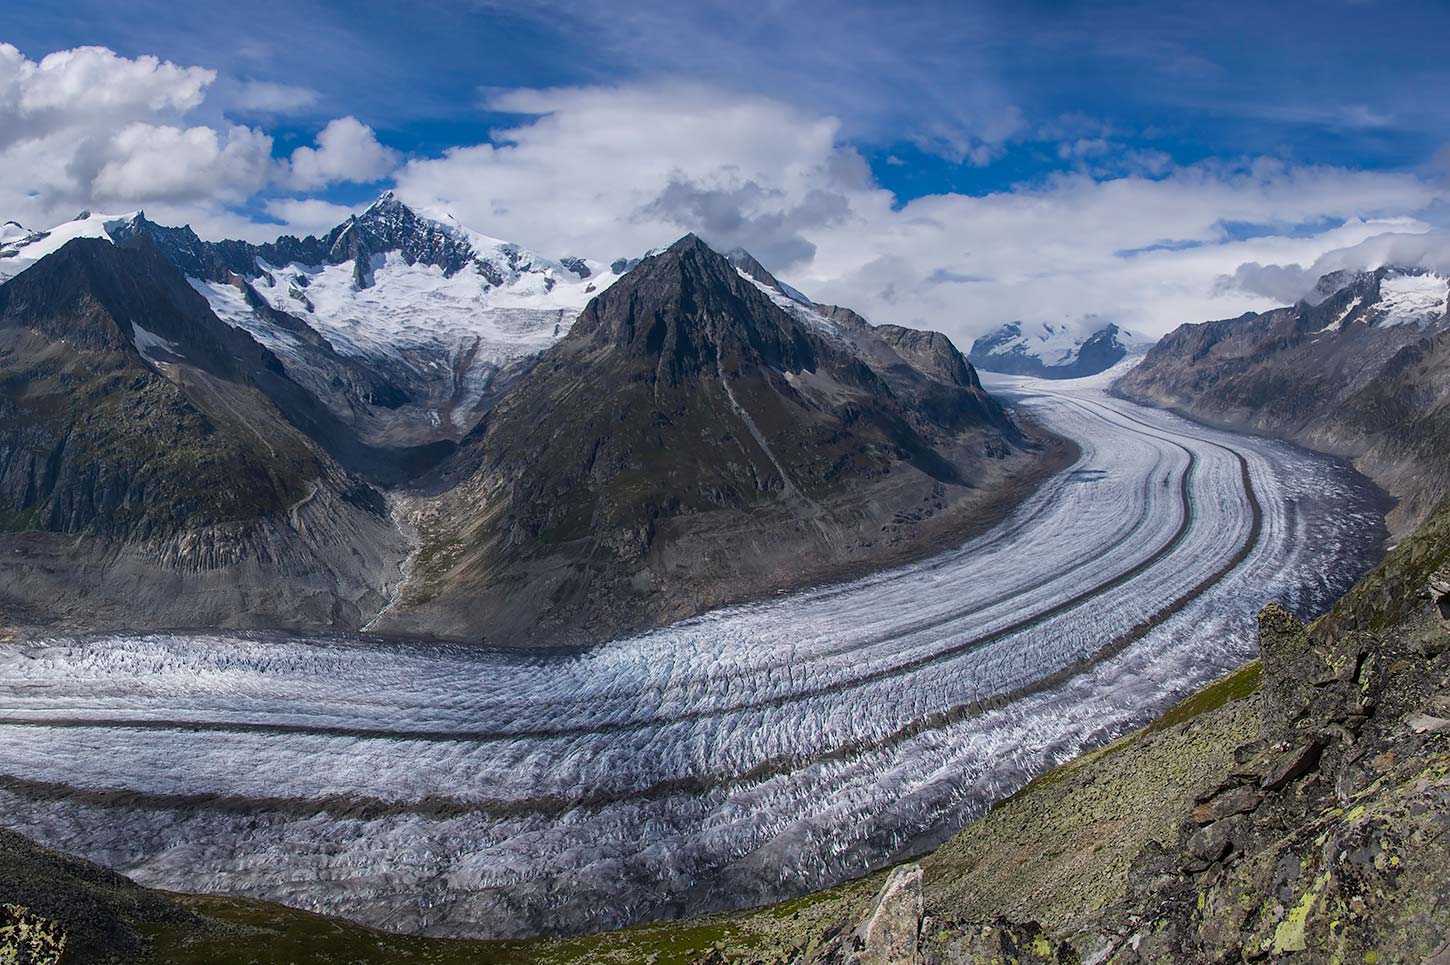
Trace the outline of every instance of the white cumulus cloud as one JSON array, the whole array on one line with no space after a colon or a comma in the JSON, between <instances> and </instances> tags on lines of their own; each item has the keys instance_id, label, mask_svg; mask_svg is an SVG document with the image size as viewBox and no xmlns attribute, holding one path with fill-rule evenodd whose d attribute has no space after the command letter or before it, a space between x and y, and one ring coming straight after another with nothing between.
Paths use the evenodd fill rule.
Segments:
<instances>
[{"instance_id":1,"label":"white cumulus cloud","mask_svg":"<svg viewBox=\"0 0 1450 965\"><path fill-rule=\"evenodd\" d=\"M142 203L154 200L183 200L204 198L225 201L240 201L257 192L267 181L270 169L272 139L264 133L236 125L223 134L204 126L185 128L134 123L117 132L107 146L108 157L92 180L92 189L97 200L115 200L130 203Z\"/></svg>"},{"instance_id":2,"label":"white cumulus cloud","mask_svg":"<svg viewBox=\"0 0 1450 965\"><path fill-rule=\"evenodd\" d=\"M379 180L391 172L398 162L398 154L380 143L372 129L351 116L331 120L318 135L315 147L299 147L292 153L284 181L289 187L306 190L341 182L367 183Z\"/></svg>"},{"instance_id":3,"label":"white cumulus cloud","mask_svg":"<svg viewBox=\"0 0 1450 965\"><path fill-rule=\"evenodd\" d=\"M1411 174L1366 172L1275 162L1119 165L1131 173L1109 176L1083 171L1012 190L979 195L934 193L904 203L878 185L855 149L841 143L839 122L773 100L678 83L635 87L523 91L492 97L488 106L527 117L486 144L455 148L438 158L411 160L396 176L404 199L445 209L466 224L542 251L581 253L604 259L637 254L693 230L720 248L741 244L811 296L852 306L874 320L942 329L962 343L1003 321L1018 319L1063 321L1090 315L1114 319L1132 329L1158 334L1180 323L1270 307L1278 302L1262 292L1225 287L1219 279L1245 262L1310 262L1328 250L1353 245L1395 228L1393 220L1432 205L1445 189Z\"/></svg>"},{"instance_id":4,"label":"white cumulus cloud","mask_svg":"<svg viewBox=\"0 0 1450 965\"><path fill-rule=\"evenodd\" d=\"M260 118L306 110L318 101L315 90L271 81L222 79L210 68L178 65L153 56L124 57L104 47L78 47L31 60L13 45L0 44L0 217L48 228L86 208L123 212L146 206L151 216L192 223L198 231L258 238L301 226L260 224L234 210L238 205L284 190L302 194L339 182L377 180L397 164L398 154L380 145L372 130L352 116L335 119L322 130L313 146L297 149L289 160L273 158L273 137L259 126L223 121L225 111Z\"/></svg>"}]
</instances>

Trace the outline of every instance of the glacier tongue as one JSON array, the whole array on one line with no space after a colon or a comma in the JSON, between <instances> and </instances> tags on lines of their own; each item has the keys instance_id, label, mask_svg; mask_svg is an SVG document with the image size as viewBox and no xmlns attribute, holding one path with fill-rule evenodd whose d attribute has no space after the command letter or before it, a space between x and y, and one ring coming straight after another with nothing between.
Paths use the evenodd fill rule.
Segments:
<instances>
[{"instance_id":1,"label":"glacier tongue","mask_svg":"<svg viewBox=\"0 0 1450 965\"><path fill-rule=\"evenodd\" d=\"M488 936L574 931L765 902L827 886L929 847L1048 767L1114 737L1254 652L1256 608L1276 599L1307 616L1350 585L1378 552L1384 532L1366 484L1337 462L1275 442L1221 432L1106 397L1097 379L1074 384L1018 379L991 386L1018 398L1042 424L1079 442L1082 456L998 526L958 549L915 565L716 613L581 652L525 652L355 639L202 632L30 640L0 644L0 808L6 825L164 888L259 896L407 932Z\"/></svg>"}]
</instances>

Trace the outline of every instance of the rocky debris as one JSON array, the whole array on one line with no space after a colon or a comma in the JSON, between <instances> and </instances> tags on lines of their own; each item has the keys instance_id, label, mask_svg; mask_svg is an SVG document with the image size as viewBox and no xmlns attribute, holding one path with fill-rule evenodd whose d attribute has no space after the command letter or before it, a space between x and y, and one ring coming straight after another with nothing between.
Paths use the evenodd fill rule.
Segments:
<instances>
[{"instance_id":1,"label":"rocky debris","mask_svg":"<svg viewBox=\"0 0 1450 965\"><path fill-rule=\"evenodd\" d=\"M926 965L1079 965L1080 960L1075 951L1065 943L1052 941L1036 922L1018 923L1001 918L980 924L965 924L951 923L938 926L927 923L933 929L924 938L919 960Z\"/></svg>"},{"instance_id":2,"label":"rocky debris","mask_svg":"<svg viewBox=\"0 0 1450 965\"><path fill-rule=\"evenodd\" d=\"M1235 840L1245 829L1247 823L1240 814L1210 823L1192 833L1185 846L1192 858L1185 863L1187 870L1202 871L1214 863L1224 859L1237 850Z\"/></svg>"},{"instance_id":3,"label":"rocky debris","mask_svg":"<svg viewBox=\"0 0 1450 965\"><path fill-rule=\"evenodd\" d=\"M1289 783L1310 772L1317 765L1322 748L1316 742L1309 742L1285 750L1272 761L1262 779L1262 786L1267 791L1277 791L1286 787Z\"/></svg>"},{"instance_id":4,"label":"rocky debris","mask_svg":"<svg viewBox=\"0 0 1450 965\"><path fill-rule=\"evenodd\" d=\"M735 958L718 946L693 964L702 965L785 963L792 965L1013 965L1079 965L1080 959L1067 943L1052 940L1036 922L1017 923L1000 916L981 922L940 921L924 914L922 868L910 863L893 869L856 926L830 928L820 939L761 959Z\"/></svg>"},{"instance_id":5,"label":"rocky debris","mask_svg":"<svg viewBox=\"0 0 1450 965\"><path fill-rule=\"evenodd\" d=\"M1415 733L1438 733L1450 730L1450 719L1443 718L1421 713L1413 715L1405 722Z\"/></svg>"},{"instance_id":6,"label":"rocky debris","mask_svg":"<svg viewBox=\"0 0 1450 965\"><path fill-rule=\"evenodd\" d=\"M1257 788L1251 785L1246 784L1228 787L1194 809L1193 818L1196 823L1203 825L1212 824L1232 816L1252 811L1259 804L1260 794Z\"/></svg>"},{"instance_id":7,"label":"rocky debris","mask_svg":"<svg viewBox=\"0 0 1450 965\"><path fill-rule=\"evenodd\" d=\"M1427 598L1436 605L1442 618L1450 621L1450 571L1441 571L1430 576L1423 594Z\"/></svg>"}]
</instances>

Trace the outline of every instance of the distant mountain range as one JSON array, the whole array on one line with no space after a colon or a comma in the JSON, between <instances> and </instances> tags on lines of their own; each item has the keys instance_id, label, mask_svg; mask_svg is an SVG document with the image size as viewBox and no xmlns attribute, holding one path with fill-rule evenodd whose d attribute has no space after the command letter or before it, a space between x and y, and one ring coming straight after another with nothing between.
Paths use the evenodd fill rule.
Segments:
<instances>
[{"instance_id":1,"label":"distant mountain range","mask_svg":"<svg viewBox=\"0 0 1450 965\"><path fill-rule=\"evenodd\" d=\"M159 227L141 214L113 217L89 214L47 232L30 232L11 223L10 240L0 245L0 279L14 275L76 237L92 237L119 243L142 236L151 241L228 324L246 331L277 355L288 372L371 445L414 445L461 438L476 422L491 392L507 381L519 363L543 350L564 333L591 296L619 277L606 266L576 258L545 259L518 246L463 228L445 214L425 218L387 194L322 237L283 237L269 244L201 241L189 227Z\"/></svg>"},{"instance_id":2,"label":"distant mountain range","mask_svg":"<svg viewBox=\"0 0 1450 965\"><path fill-rule=\"evenodd\" d=\"M1323 451L1344 455L1402 501L1390 516L1392 528L1403 532L1425 518L1450 491L1450 303L1450 279L1422 268L1388 265L1369 271L1340 271L1322 277L1311 294L1293 306L1222 320L1182 326L1162 339L1133 370L1116 383L1115 391L1127 398L1176 409L1201 420L1285 437Z\"/></svg>"},{"instance_id":3,"label":"distant mountain range","mask_svg":"<svg viewBox=\"0 0 1450 965\"><path fill-rule=\"evenodd\" d=\"M919 554L975 526L1021 494L1059 449L1007 415L982 389L972 368L943 335L869 323L848 310L814 304L742 250L723 257L691 235L667 250L606 265L568 256L553 261L385 196L325 234L261 244L203 241L189 228L90 213L44 232L9 223L0 232L0 515L0 608L36 621L76 619L92 627L207 624L361 627L517 642L580 640L695 613L707 606Z\"/></svg>"},{"instance_id":4,"label":"distant mountain range","mask_svg":"<svg viewBox=\"0 0 1450 965\"><path fill-rule=\"evenodd\" d=\"M1112 322L1082 334L1068 325L1042 322L1033 324L1018 321L1005 324L990 333L975 340L969 353L971 363L984 370L999 373L1057 379L1078 378L1097 374L1114 366L1132 353L1145 351L1153 340L1134 335Z\"/></svg>"}]
</instances>

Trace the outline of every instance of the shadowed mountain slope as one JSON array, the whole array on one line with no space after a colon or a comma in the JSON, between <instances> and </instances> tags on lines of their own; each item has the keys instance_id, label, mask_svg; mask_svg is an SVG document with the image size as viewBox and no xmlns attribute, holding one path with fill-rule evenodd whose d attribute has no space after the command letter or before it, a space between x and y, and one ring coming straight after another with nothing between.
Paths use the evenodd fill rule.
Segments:
<instances>
[{"instance_id":1,"label":"shadowed mountain slope","mask_svg":"<svg viewBox=\"0 0 1450 965\"><path fill-rule=\"evenodd\" d=\"M277 359L245 333L222 323L165 258L146 240L119 245L79 238L0 287L0 544L0 604L21 618L44 604L51 619L84 619L89 627L222 624L303 625L323 620L345 626L379 604L401 548L381 494L345 471L283 412L305 425L316 406L285 375Z\"/></svg>"}]
</instances>

